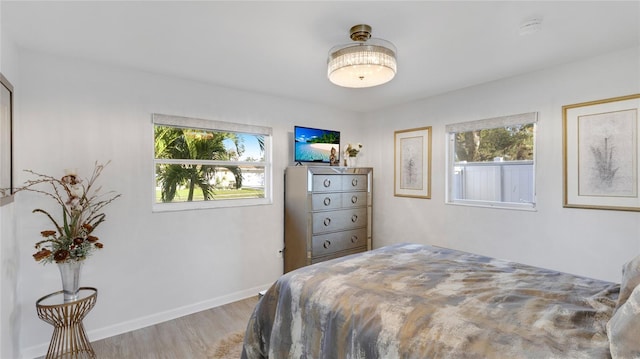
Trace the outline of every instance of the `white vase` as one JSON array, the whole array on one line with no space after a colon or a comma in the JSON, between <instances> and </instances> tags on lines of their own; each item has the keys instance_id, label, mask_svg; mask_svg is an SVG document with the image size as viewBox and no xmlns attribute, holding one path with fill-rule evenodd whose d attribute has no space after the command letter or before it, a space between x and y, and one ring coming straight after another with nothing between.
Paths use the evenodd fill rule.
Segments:
<instances>
[{"instance_id":1,"label":"white vase","mask_svg":"<svg viewBox=\"0 0 640 359\"><path fill-rule=\"evenodd\" d=\"M74 301L78 299L78 294L80 282L80 275L82 267L84 262L72 260L67 262L57 263L60 273L62 282L64 302L69 302Z\"/></svg>"},{"instance_id":2,"label":"white vase","mask_svg":"<svg viewBox=\"0 0 640 359\"><path fill-rule=\"evenodd\" d=\"M357 162L357 157L355 156L351 157L350 155L348 158L347 156L347 167L357 167L358 163Z\"/></svg>"}]
</instances>

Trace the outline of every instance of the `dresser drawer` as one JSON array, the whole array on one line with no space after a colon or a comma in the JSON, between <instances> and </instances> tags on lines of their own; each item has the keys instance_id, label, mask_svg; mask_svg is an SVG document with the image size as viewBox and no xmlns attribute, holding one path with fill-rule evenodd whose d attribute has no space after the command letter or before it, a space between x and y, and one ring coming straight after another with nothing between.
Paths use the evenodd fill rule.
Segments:
<instances>
[{"instance_id":1,"label":"dresser drawer","mask_svg":"<svg viewBox=\"0 0 640 359\"><path fill-rule=\"evenodd\" d=\"M329 192L338 191L342 190L343 184L343 180L342 175L332 175L316 174L312 176L312 192Z\"/></svg>"},{"instance_id":2,"label":"dresser drawer","mask_svg":"<svg viewBox=\"0 0 640 359\"><path fill-rule=\"evenodd\" d=\"M351 229L362 227L366 227L367 221L367 207L359 208L313 213L312 216L312 230L314 234Z\"/></svg>"},{"instance_id":3,"label":"dresser drawer","mask_svg":"<svg viewBox=\"0 0 640 359\"><path fill-rule=\"evenodd\" d=\"M340 251L365 246L367 245L367 231L365 227L360 229L352 230L315 236L312 237L312 253L313 257L328 255Z\"/></svg>"},{"instance_id":4,"label":"dresser drawer","mask_svg":"<svg viewBox=\"0 0 640 359\"><path fill-rule=\"evenodd\" d=\"M342 193L342 208L358 207L367 206L367 200L368 192L353 192L351 193Z\"/></svg>"},{"instance_id":5,"label":"dresser drawer","mask_svg":"<svg viewBox=\"0 0 640 359\"><path fill-rule=\"evenodd\" d=\"M367 190L368 185L367 180L367 175L350 174L348 175L342 175L342 191L363 191Z\"/></svg>"},{"instance_id":6,"label":"dresser drawer","mask_svg":"<svg viewBox=\"0 0 640 359\"><path fill-rule=\"evenodd\" d=\"M349 193L316 193L311 196L312 208L313 211L326 210L331 210L343 208L360 207L367 205L367 192L351 192Z\"/></svg>"},{"instance_id":7,"label":"dresser drawer","mask_svg":"<svg viewBox=\"0 0 640 359\"><path fill-rule=\"evenodd\" d=\"M339 209L342 207L344 199L343 193L321 193L317 194L313 194L311 197L312 203L312 211L323 210L328 210Z\"/></svg>"},{"instance_id":8,"label":"dresser drawer","mask_svg":"<svg viewBox=\"0 0 640 359\"><path fill-rule=\"evenodd\" d=\"M338 252L325 256L315 257L311 258L310 263L308 264L313 264L341 257L353 254L364 252L367 250L367 247L358 247L360 248L356 248L345 251Z\"/></svg>"}]
</instances>

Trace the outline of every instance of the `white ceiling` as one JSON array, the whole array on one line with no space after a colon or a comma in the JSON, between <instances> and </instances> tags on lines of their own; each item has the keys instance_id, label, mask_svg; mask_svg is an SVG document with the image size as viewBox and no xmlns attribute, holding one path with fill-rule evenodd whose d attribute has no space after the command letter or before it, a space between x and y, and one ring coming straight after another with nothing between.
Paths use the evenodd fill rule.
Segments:
<instances>
[{"instance_id":1,"label":"white ceiling","mask_svg":"<svg viewBox=\"0 0 640 359\"><path fill-rule=\"evenodd\" d=\"M229 2L211 1L65 2L55 1L31 2L2 0L1 5L2 30L19 47L140 69L234 88L324 104L344 109L365 112L439 94L457 89L516 75L613 51L640 45L640 1L497 1L493 2L479 1L350 1ZM328 51L332 46L351 42L348 31L351 26L365 22L373 27L373 36L393 42L398 50L398 73L390 83L366 89L344 89L331 84L326 77L326 60ZM518 35L519 25L531 18L542 18L541 32L525 36Z\"/></svg>"}]
</instances>

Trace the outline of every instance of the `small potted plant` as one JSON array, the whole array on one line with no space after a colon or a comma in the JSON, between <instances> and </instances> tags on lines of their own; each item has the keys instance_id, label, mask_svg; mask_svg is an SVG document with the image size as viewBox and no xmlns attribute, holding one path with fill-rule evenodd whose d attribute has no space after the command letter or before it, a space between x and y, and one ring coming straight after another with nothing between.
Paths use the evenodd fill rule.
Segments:
<instances>
[{"instance_id":1,"label":"small potted plant","mask_svg":"<svg viewBox=\"0 0 640 359\"><path fill-rule=\"evenodd\" d=\"M345 159L344 158L345 166L350 167L355 167L356 165L356 159L363 146L360 142L355 145L353 145L349 143L344 151Z\"/></svg>"}]
</instances>

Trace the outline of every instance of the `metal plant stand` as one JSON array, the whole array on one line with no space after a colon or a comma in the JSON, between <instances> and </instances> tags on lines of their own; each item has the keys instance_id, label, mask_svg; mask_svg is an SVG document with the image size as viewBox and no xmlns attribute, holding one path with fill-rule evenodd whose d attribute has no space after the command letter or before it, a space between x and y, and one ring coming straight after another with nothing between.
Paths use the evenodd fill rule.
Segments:
<instances>
[{"instance_id":1,"label":"metal plant stand","mask_svg":"<svg viewBox=\"0 0 640 359\"><path fill-rule=\"evenodd\" d=\"M90 287L80 287L78 294L78 299L74 301L64 302L63 291L55 292L40 298L36 303L38 317L44 321L54 326L53 334L45 359L62 358L96 358L95 353L87 337L82 320L96 304L97 298L97 289Z\"/></svg>"}]
</instances>

